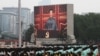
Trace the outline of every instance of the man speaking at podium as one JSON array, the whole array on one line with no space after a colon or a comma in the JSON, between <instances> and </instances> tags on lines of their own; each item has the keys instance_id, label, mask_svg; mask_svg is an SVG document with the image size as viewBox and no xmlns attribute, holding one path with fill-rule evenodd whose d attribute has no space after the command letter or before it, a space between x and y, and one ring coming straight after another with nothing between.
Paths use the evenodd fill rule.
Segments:
<instances>
[{"instance_id":1,"label":"man speaking at podium","mask_svg":"<svg viewBox=\"0 0 100 56\"><path fill-rule=\"evenodd\" d=\"M51 8L49 11L49 17L46 22L44 28L45 26L46 31L45 34L45 38L49 38L51 36L52 37L53 36L54 38L54 35L51 34L57 30L57 25L56 20L53 16L53 10Z\"/></svg>"}]
</instances>

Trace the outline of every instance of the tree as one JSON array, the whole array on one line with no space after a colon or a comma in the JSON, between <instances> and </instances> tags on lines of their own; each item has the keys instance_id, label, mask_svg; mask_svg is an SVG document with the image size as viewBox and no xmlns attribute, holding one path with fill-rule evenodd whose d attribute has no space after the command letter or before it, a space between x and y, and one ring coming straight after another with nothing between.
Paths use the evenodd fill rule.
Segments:
<instances>
[{"instance_id":1,"label":"tree","mask_svg":"<svg viewBox=\"0 0 100 56\"><path fill-rule=\"evenodd\" d=\"M31 23L30 26L26 31L25 36L25 41L30 41L31 37L32 34L34 30L34 27Z\"/></svg>"},{"instance_id":2,"label":"tree","mask_svg":"<svg viewBox=\"0 0 100 56\"><path fill-rule=\"evenodd\" d=\"M75 14L74 15L74 28L75 32L74 30L75 37L79 40L84 41L82 42L86 42L87 39L87 41L91 40L95 40L95 41L99 39L100 35L100 14L98 13L99 14L95 13L88 13L83 15Z\"/></svg>"}]
</instances>

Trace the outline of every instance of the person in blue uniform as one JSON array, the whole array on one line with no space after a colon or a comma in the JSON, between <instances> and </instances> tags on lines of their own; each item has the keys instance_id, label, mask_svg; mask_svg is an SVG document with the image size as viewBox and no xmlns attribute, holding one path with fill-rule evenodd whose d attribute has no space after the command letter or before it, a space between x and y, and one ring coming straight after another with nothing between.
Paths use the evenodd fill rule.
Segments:
<instances>
[{"instance_id":1,"label":"person in blue uniform","mask_svg":"<svg viewBox=\"0 0 100 56\"><path fill-rule=\"evenodd\" d=\"M45 29L48 30L57 30L57 24L55 18L53 16L53 10L51 8L49 11L49 16L50 16L46 22L45 25Z\"/></svg>"}]
</instances>

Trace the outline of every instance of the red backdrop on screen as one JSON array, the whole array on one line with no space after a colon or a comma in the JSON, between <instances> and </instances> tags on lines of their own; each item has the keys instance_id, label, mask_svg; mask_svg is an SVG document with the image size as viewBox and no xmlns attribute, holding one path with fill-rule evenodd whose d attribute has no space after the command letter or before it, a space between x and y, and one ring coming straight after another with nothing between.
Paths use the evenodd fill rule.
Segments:
<instances>
[{"instance_id":1,"label":"red backdrop on screen","mask_svg":"<svg viewBox=\"0 0 100 56\"><path fill-rule=\"evenodd\" d=\"M54 36L54 37L59 37L59 33L63 28L67 26L66 23L67 23L67 5L64 4L63 5L46 5L46 6L36 6L36 7L34 7L34 15L35 17L34 17L35 26L38 31L38 37L44 37L45 33L48 31L50 34L53 34L51 37L53 37L53 35L55 35L56 34L57 36ZM54 17L54 19L56 20L57 29L56 30L47 30L45 29L45 25L47 20L48 20L49 17L51 16L49 15L49 11L51 9L53 10L53 17ZM54 33L54 34L53 33Z\"/></svg>"}]
</instances>

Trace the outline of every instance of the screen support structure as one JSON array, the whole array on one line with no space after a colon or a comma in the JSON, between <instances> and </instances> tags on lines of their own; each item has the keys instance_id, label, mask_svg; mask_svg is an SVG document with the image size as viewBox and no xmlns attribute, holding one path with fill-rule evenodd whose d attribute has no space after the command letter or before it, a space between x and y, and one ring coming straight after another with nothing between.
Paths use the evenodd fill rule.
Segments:
<instances>
[{"instance_id":1,"label":"screen support structure","mask_svg":"<svg viewBox=\"0 0 100 56\"><path fill-rule=\"evenodd\" d=\"M22 43L22 39L21 28L21 0L18 0L18 21L19 25L18 23L19 27L19 40L18 38L19 42L19 46L17 47L21 47Z\"/></svg>"}]
</instances>

